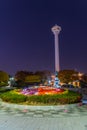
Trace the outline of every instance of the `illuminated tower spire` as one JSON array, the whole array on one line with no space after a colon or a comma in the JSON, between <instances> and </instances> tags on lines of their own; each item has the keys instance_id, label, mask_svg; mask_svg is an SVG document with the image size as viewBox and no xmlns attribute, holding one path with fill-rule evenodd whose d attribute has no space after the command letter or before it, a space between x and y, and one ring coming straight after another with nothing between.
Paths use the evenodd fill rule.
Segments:
<instances>
[{"instance_id":1,"label":"illuminated tower spire","mask_svg":"<svg viewBox=\"0 0 87 130\"><path fill-rule=\"evenodd\" d=\"M59 72L60 68L59 59L59 42L58 37L61 30L61 27L57 25L56 25L51 28L53 29L51 29L55 37L55 71L58 72Z\"/></svg>"}]
</instances>

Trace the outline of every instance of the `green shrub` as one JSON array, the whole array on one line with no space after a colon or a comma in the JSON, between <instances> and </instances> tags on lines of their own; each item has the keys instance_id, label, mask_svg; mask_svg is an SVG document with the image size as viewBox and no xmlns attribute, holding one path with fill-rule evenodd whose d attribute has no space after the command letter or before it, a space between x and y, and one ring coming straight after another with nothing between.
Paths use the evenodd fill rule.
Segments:
<instances>
[{"instance_id":1,"label":"green shrub","mask_svg":"<svg viewBox=\"0 0 87 130\"><path fill-rule=\"evenodd\" d=\"M4 101L12 103L18 103L25 102L27 98L27 97L23 95L13 94L10 92L6 92L0 95L0 96L2 99Z\"/></svg>"},{"instance_id":2,"label":"green shrub","mask_svg":"<svg viewBox=\"0 0 87 130\"><path fill-rule=\"evenodd\" d=\"M0 87L0 93L10 91L10 89L8 88Z\"/></svg>"},{"instance_id":3,"label":"green shrub","mask_svg":"<svg viewBox=\"0 0 87 130\"><path fill-rule=\"evenodd\" d=\"M70 104L79 102L81 99L81 95L75 92L70 91L66 94L67 93L63 94L48 95L37 95L27 96L20 94L14 92L14 90L7 92L1 94L0 96L2 99L4 101L12 103L22 103L35 105L38 104L36 105L40 104L38 105L42 104L46 105L44 104L48 105L46 104L50 105L65 104Z\"/></svg>"},{"instance_id":4,"label":"green shrub","mask_svg":"<svg viewBox=\"0 0 87 130\"><path fill-rule=\"evenodd\" d=\"M4 86L8 86L8 83L6 82L0 82L0 87Z\"/></svg>"},{"instance_id":5,"label":"green shrub","mask_svg":"<svg viewBox=\"0 0 87 130\"><path fill-rule=\"evenodd\" d=\"M69 94L65 94L53 95L42 95L34 96L36 95L30 96L28 98L28 103L37 104L35 103L40 104L40 103L47 104L56 104L54 105L61 104L70 104L79 102L81 99L81 95L74 92L73 93L71 92L67 93Z\"/></svg>"}]
</instances>

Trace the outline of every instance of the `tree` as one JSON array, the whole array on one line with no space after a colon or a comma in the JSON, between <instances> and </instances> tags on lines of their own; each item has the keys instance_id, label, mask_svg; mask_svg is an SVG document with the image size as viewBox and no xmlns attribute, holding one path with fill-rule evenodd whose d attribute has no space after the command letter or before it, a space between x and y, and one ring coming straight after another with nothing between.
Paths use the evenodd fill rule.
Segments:
<instances>
[{"instance_id":1,"label":"tree","mask_svg":"<svg viewBox=\"0 0 87 130\"><path fill-rule=\"evenodd\" d=\"M15 82L16 80L15 84L16 83L18 87L22 87L26 86L25 80L28 75L32 74L32 72L24 71L18 71L15 75Z\"/></svg>"},{"instance_id":2,"label":"tree","mask_svg":"<svg viewBox=\"0 0 87 130\"><path fill-rule=\"evenodd\" d=\"M82 78L82 79L87 85L87 74L83 74L81 78Z\"/></svg>"},{"instance_id":3,"label":"tree","mask_svg":"<svg viewBox=\"0 0 87 130\"><path fill-rule=\"evenodd\" d=\"M62 70L58 73L58 77L62 83L67 83L71 82L75 80L78 80L78 75L77 77L78 72L74 70Z\"/></svg>"},{"instance_id":4,"label":"tree","mask_svg":"<svg viewBox=\"0 0 87 130\"><path fill-rule=\"evenodd\" d=\"M27 83L40 83L41 81L41 77L38 75L32 74L34 75L30 75L26 76L25 81Z\"/></svg>"},{"instance_id":5,"label":"tree","mask_svg":"<svg viewBox=\"0 0 87 130\"><path fill-rule=\"evenodd\" d=\"M41 78L42 83L45 83L43 82L47 81L47 79L51 76L51 72L47 70L43 70L45 71L37 71L36 70L35 75L39 75Z\"/></svg>"},{"instance_id":6,"label":"tree","mask_svg":"<svg viewBox=\"0 0 87 130\"><path fill-rule=\"evenodd\" d=\"M0 82L7 82L9 80L9 76L6 72L2 71L0 71Z\"/></svg>"},{"instance_id":7,"label":"tree","mask_svg":"<svg viewBox=\"0 0 87 130\"><path fill-rule=\"evenodd\" d=\"M32 74L32 72L24 71L18 71L15 75L15 80L17 81L21 81L25 82L25 77Z\"/></svg>"},{"instance_id":8,"label":"tree","mask_svg":"<svg viewBox=\"0 0 87 130\"><path fill-rule=\"evenodd\" d=\"M6 72L2 71L0 71L0 86L7 86L8 84L9 76Z\"/></svg>"}]
</instances>

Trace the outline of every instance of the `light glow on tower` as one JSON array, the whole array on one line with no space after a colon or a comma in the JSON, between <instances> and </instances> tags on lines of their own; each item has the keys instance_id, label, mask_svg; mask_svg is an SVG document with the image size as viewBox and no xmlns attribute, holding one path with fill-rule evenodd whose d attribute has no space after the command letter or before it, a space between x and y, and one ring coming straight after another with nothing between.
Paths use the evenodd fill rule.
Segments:
<instances>
[{"instance_id":1,"label":"light glow on tower","mask_svg":"<svg viewBox=\"0 0 87 130\"><path fill-rule=\"evenodd\" d=\"M58 37L61 30L61 27L57 25L56 25L51 28L51 29L54 35L55 45L55 72L59 72L60 68L59 57L59 37Z\"/></svg>"}]
</instances>

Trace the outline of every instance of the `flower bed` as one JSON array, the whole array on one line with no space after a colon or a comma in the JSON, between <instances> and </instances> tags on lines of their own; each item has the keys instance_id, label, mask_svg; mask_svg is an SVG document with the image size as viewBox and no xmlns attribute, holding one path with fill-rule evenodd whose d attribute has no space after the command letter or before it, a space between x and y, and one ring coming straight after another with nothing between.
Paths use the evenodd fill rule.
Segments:
<instances>
[{"instance_id":1,"label":"flower bed","mask_svg":"<svg viewBox=\"0 0 87 130\"><path fill-rule=\"evenodd\" d=\"M25 95L21 94L21 90L11 90L13 91L6 92L1 94L0 97L3 101L13 103L23 104L30 105L51 105L66 104L70 104L80 102L81 98L81 95L75 92L69 91L67 90L60 93L60 92L56 94L48 94L32 95Z\"/></svg>"},{"instance_id":2,"label":"flower bed","mask_svg":"<svg viewBox=\"0 0 87 130\"><path fill-rule=\"evenodd\" d=\"M68 90L60 89L60 88L46 87L41 87L37 88L26 88L22 90L16 90L15 92L19 94L28 95L28 96L31 95L48 95L59 94L68 93Z\"/></svg>"}]
</instances>

